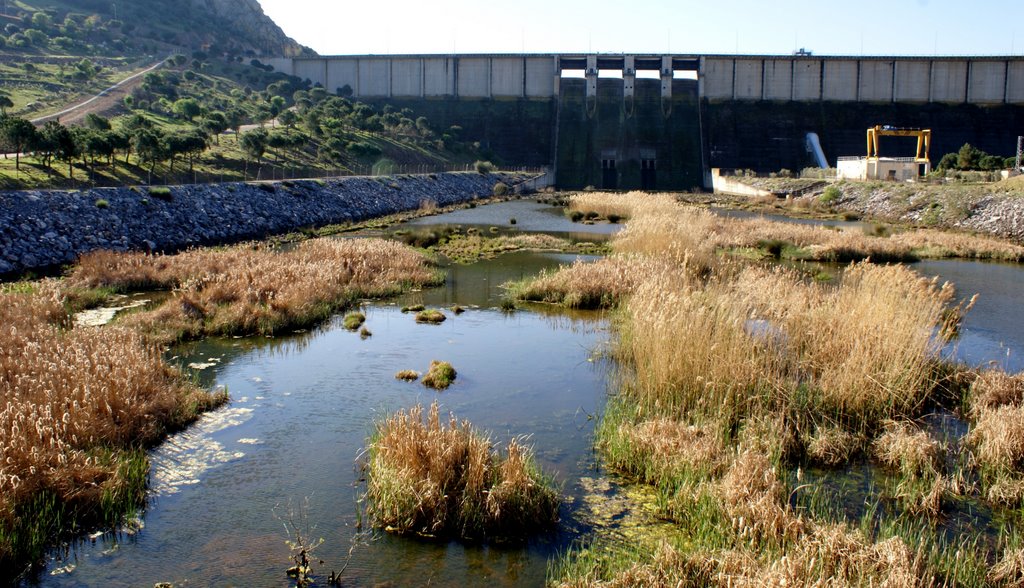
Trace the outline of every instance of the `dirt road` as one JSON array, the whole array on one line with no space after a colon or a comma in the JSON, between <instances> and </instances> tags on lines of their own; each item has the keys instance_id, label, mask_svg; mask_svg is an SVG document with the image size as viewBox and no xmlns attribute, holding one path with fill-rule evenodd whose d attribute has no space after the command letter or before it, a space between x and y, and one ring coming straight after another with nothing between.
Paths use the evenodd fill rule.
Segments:
<instances>
[{"instance_id":1,"label":"dirt road","mask_svg":"<svg viewBox=\"0 0 1024 588\"><path fill-rule=\"evenodd\" d=\"M160 67L165 63L165 59L161 59L154 64L129 76L86 100L55 113L33 119L30 121L38 125L50 120L59 120L64 124L71 124L81 121L88 114L92 113L101 114L114 108L122 102L124 98L138 85L142 83L143 77L148 73Z\"/></svg>"}]
</instances>

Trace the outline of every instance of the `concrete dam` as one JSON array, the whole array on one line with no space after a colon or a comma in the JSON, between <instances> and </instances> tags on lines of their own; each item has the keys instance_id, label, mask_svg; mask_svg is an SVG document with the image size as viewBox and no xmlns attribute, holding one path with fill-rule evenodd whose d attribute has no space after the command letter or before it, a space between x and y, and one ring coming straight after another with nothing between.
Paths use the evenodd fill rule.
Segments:
<instances>
[{"instance_id":1,"label":"concrete dam","mask_svg":"<svg viewBox=\"0 0 1024 588\"><path fill-rule=\"evenodd\" d=\"M807 133L816 133L831 165L839 156L864 154L866 128L879 124L933 129L933 160L968 142L990 153L1009 156L1015 151L1017 135L1024 135L1024 57L848 57L741 55L502 54L498 55L365 55L264 60L276 69L368 103L408 107L440 128L458 125L501 161L512 165L551 165L557 185L564 188L650 189L681 190L709 186L711 167L753 169L758 171L797 170L814 163L804 144Z\"/></svg>"}]
</instances>

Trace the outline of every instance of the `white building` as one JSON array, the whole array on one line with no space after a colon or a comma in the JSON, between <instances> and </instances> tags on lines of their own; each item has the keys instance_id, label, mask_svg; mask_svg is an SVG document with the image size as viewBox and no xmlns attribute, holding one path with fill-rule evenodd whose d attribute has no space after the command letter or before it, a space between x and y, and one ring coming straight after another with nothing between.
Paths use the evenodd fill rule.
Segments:
<instances>
[{"instance_id":1,"label":"white building","mask_svg":"<svg viewBox=\"0 0 1024 588\"><path fill-rule=\"evenodd\" d=\"M912 157L897 158L887 157L839 157L837 164L837 179L906 181L915 180L931 171L930 162Z\"/></svg>"}]
</instances>

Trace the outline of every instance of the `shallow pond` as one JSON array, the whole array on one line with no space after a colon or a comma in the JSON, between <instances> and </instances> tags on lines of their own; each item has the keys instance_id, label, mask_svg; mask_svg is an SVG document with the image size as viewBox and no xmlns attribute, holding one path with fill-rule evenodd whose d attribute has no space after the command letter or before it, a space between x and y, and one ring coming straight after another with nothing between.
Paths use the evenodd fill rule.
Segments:
<instances>
[{"instance_id":1,"label":"shallow pond","mask_svg":"<svg viewBox=\"0 0 1024 588\"><path fill-rule=\"evenodd\" d=\"M312 332L274 338L210 339L174 350L175 361L194 370L203 386L227 386L233 400L228 407L205 417L198 426L172 438L153 453L152 499L138 532L84 541L40 579L39 586L138 586L170 581L175 585L289 585L284 571L290 565L281 518L308 501L305 518L325 543L314 553L326 563L315 567L322 585L331 569L340 570L357 534L358 457L375 420L395 410L438 399L444 408L492 433L498 442L527 434L542 468L557 477L568 496L560 529L522 546L469 547L455 542L432 542L377 534L355 548L345 576L347 584L442 585L541 585L549 556L566 547L584 525L574 521L573 503L583 498L579 478L589 475L592 416L603 403L606 379L600 353L608 338L607 321L598 313L551 314L525 309L506 314L495 307L502 296L498 284L576 259L565 255L515 253L493 261L451 268L446 287L409 294L403 300L364 305L370 338L345 330L338 320ZM459 373L456 383L443 394L393 378L400 369L425 370L432 359L450 360ZM437 326L415 324L413 315L400 313L399 303L420 302L445 308L455 302L469 309Z\"/></svg>"}]
</instances>

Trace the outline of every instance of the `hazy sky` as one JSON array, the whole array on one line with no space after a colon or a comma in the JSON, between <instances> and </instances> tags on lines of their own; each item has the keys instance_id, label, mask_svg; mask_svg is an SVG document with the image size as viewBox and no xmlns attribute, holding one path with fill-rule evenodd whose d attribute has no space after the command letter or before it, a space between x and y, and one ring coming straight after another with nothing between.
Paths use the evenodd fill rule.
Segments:
<instances>
[{"instance_id":1,"label":"hazy sky","mask_svg":"<svg viewBox=\"0 0 1024 588\"><path fill-rule=\"evenodd\" d=\"M259 0L267 14L291 37L322 54L585 52L761 53L788 54L802 46L820 55L924 55L947 54L961 55L1024 54L1024 30L1018 2L1007 0L865 0L841 2L830 0L629 0L620 2L594 1L514 0L508 1L430 0L348 1L326 0Z\"/></svg>"}]
</instances>

